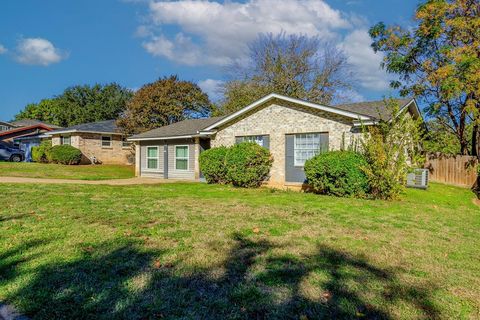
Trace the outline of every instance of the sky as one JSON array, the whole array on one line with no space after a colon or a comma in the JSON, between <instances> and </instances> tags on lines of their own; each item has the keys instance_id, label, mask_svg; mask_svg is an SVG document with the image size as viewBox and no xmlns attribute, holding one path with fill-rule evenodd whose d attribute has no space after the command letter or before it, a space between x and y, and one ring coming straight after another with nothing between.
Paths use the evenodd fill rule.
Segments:
<instances>
[{"instance_id":1,"label":"sky","mask_svg":"<svg viewBox=\"0 0 480 320\"><path fill-rule=\"evenodd\" d=\"M356 75L354 91L350 94L354 101L381 99L387 95L396 94L387 87L390 76L380 69L381 54L375 54L370 46L371 40L368 36L368 28L380 21L407 27L412 25L412 16L418 2L414 0L274 0L212 1L84 0L3 0L0 4L0 120L11 120L25 105L61 94L65 88L74 85L116 82L134 90L161 77L177 73L182 80L194 81L215 100L221 95L219 89L225 78L226 65L246 60L248 44L261 33L306 34L333 43L345 53L348 62Z\"/></svg>"}]
</instances>

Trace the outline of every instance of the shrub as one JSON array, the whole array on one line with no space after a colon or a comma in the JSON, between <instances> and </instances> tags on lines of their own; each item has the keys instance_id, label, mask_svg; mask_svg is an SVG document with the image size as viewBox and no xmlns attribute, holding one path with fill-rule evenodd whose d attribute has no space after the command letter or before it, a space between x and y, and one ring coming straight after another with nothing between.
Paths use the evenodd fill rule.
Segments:
<instances>
[{"instance_id":1,"label":"shrub","mask_svg":"<svg viewBox=\"0 0 480 320\"><path fill-rule=\"evenodd\" d=\"M307 161L304 168L308 183L315 192L338 196L349 196L364 197L367 193L369 189L368 178L361 168L367 165L365 158L360 154L350 151L331 151L322 153Z\"/></svg>"},{"instance_id":2,"label":"shrub","mask_svg":"<svg viewBox=\"0 0 480 320\"><path fill-rule=\"evenodd\" d=\"M80 150L69 145L58 145L52 147L47 155L50 162L68 165L77 165L81 162L82 154Z\"/></svg>"},{"instance_id":3,"label":"shrub","mask_svg":"<svg viewBox=\"0 0 480 320\"><path fill-rule=\"evenodd\" d=\"M32 159L34 162L43 163L47 163L48 161L48 156L47 156L50 151L51 147L52 148L50 140L43 140L39 146L32 147L31 151L32 155Z\"/></svg>"},{"instance_id":4,"label":"shrub","mask_svg":"<svg viewBox=\"0 0 480 320\"><path fill-rule=\"evenodd\" d=\"M200 168L205 178L208 183L217 183L224 184L228 182L227 177L227 171L225 163L225 159L228 148L222 146L222 147L213 148L205 151L201 153L199 158Z\"/></svg>"},{"instance_id":5,"label":"shrub","mask_svg":"<svg viewBox=\"0 0 480 320\"><path fill-rule=\"evenodd\" d=\"M228 148L225 159L225 163L227 168L227 180L235 186L244 187L259 187L264 180L268 177L273 160L268 150L252 142L244 142Z\"/></svg>"}]
</instances>

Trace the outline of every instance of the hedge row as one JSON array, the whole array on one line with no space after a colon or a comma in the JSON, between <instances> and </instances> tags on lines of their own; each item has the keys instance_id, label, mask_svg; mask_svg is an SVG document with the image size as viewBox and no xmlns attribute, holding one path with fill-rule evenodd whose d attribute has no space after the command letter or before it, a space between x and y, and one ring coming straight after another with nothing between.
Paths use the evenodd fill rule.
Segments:
<instances>
[{"instance_id":1,"label":"hedge row","mask_svg":"<svg viewBox=\"0 0 480 320\"><path fill-rule=\"evenodd\" d=\"M230 183L236 186L249 188L254 187L258 187L267 179L273 160L268 150L255 143L249 142L245 142L229 147L220 147L207 150L200 155L200 168L208 183L216 183L225 184Z\"/></svg>"},{"instance_id":2,"label":"hedge row","mask_svg":"<svg viewBox=\"0 0 480 320\"><path fill-rule=\"evenodd\" d=\"M32 148L32 159L34 162L49 163L55 163L69 165L76 165L80 164L82 158L82 154L80 150L69 145L63 145L51 146L51 141L44 141L38 146Z\"/></svg>"}]
</instances>

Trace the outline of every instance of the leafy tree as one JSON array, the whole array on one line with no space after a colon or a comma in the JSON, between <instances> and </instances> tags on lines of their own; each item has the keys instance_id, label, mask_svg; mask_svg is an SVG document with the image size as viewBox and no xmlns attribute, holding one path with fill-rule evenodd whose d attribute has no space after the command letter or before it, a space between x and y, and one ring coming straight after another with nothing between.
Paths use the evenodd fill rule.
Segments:
<instances>
[{"instance_id":1,"label":"leafy tree","mask_svg":"<svg viewBox=\"0 0 480 320\"><path fill-rule=\"evenodd\" d=\"M447 155L453 155L458 154L460 149L460 145L458 140L455 135L451 130L446 130L442 123L435 119L432 119L426 122L426 126L428 130L426 134L425 139L423 143L423 150L428 153L436 153L438 152ZM467 127L467 137L471 136L470 132L472 131L472 124ZM469 144L471 139L468 139Z\"/></svg>"},{"instance_id":2,"label":"leafy tree","mask_svg":"<svg viewBox=\"0 0 480 320\"><path fill-rule=\"evenodd\" d=\"M401 95L417 95L428 104L426 111L438 120L446 130L451 130L458 140L461 154L468 154L468 146L467 127L472 122L472 154L478 154L480 114L480 8L477 0L427 0L418 7L415 15L416 27L406 30L396 26L387 27L383 23L379 23L370 29L374 50L386 53L383 66L387 71L398 75L400 80L391 82L392 87L401 89Z\"/></svg>"},{"instance_id":3,"label":"leafy tree","mask_svg":"<svg viewBox=\"0 0 480 320\"><path fill-rule=\"evenodd\" d=\"M118 118L121 113L126 109L126 105L132 96L131 90L122 87L115 83L104 85L96 84L92 86L86 85L69 87L60 95L52 99L44 99L40 103L27 105L23 111L16 115L15 119L36 119L50 123L66 127L82 123L114 119Z\"/></svg>"},{"instance_id":4,"label":"leafy tree","mask_svg":"<svg viewBox=\"0 0 480 320\"><path fill-rule=\"evenodd\" d=\"M410 167L414 167L425 162L420 151L422 132L420 124L420 120L416 121L407 113L399 114L400 109L397 102L392 99L390 99L385 102L391 116L389 121L380 121L377 125L364 128L364 136L361 141L362 145L362 152L368 164L364 167L364 171L367 176L372 197L382 199L396 199L403 190L405 184L406 176Z\"/></svg>"},{"instance_id":5,"label":"leafy tree","mask_svg":"<svg viewBox=\"0 0 480 320\"><path fill-rule=\"evenodd\" d=\"M267 34L259 36L249 47L249 62L246 66L236 65L231 66L232 80L225 85L225 98L219 110L223 114L237 110L266 94L273 92L314 102L327 104L352 87L352 77L348 70L348 65L345 55L333 44L320 41L318 37L309 37L301 35L288 35L282 33L278 35Z\"/></svg>"},{"instance_id":6,"label":"leafy tree","mask_svg":"<svg viewBox=\"0 0 480 320\"><path fill-rule=\"evenodd\" d=\"M128 133L142 132L180 121L189 118L198 118L208 116L212 110L212 105L207 95L195 84L191 82L179 80L175 74L171 76L162 78L154 82L145 85L135 93L133 99L129 102L126 110L122 117L119 119L118 124Z\"/></svg>"}]
</instances>

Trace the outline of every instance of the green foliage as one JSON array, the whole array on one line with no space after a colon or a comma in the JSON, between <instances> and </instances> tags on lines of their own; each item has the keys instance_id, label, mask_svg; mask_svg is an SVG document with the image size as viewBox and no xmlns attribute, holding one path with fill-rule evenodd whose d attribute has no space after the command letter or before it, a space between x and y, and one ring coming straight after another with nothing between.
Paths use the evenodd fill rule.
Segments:
<instances>
[{"instance_id":1,"label":"green foliage","mask_svg":"<svg viewBox=\"0 0 480 320\"><path fill-rule=\"evenodd\" d=\"M23 119L35 119L61 126L66 127L82 123L116 119L125 111L127 102L132 98L132 91L115 83L104 85L96 84L92 86L87 85L68 87L62 94L51 99L45 99L36 104L29 104L20 113L15 116L16 120Z\"/></svg>"},{"instance_id":2,"label":"green foliage","mask_svg":"<svg viewBox=\"0 0 480 320\"><path fill-rule=\"evenodd\" d=\"M48 157L47 155L49 154L52 147L51 142L50 140L43 140L39 146L32 147L32 159L34 162L43 163L47 163L48 161Z\"/></svg>"},{"instance_id":3,"label":"green foliage","mask_svg":"<svg viewBox=\"0 0 480 320\"><path fill-rule=\"evenodd\" d=\"M225 163L227 168L227 180L235 186L244 187L259 187L265 179L267 179L273 160L268 150L254 143L248 142L244 142L228 148L225 159Z\"/></svg>"},{"instance_id":4,"label":"green foliage","mask_svg":"<svg viewBox=\"0 0 480 320\"><path fill-rule=\"evenodd\" d=\"M82 154L80 150L72 146L68 145L56 145L51 148L47 155L49 162L68 165L76 165L80 164L82 158Z\"/></svg>"},{"instance_id":5,"label":"green foliage","mask_svg":"<svg viewBox=\"0 0 480 320\"><path fill-rule=\"evenodd\" d=\"M424 159L420 152L421 139L422 134L420 123L421 120L416 121L411 118L408 113L400 114L398 104L393 100L387 100L386 104L392 116L390 121L380 121L378 125L364 128L364 136L362 140L362 151L368 165L363 169L368 178L370 189L371 197L381 199L396 199L403 192L406 180L406 176L410 168L416 166L423 164Z\"/></svg>"},{"instance_id":6,"label":"green foliage","mask_svg":"<svg viewBox=\"0 0 480 320\"><path fill-rule=\"evenodd\" d=\"M367 177L363 170L367 166L367 162L361 154L349 151L331 151L322 153L307 161L304 168L308 183L312 187L315 192L338 196L345 196L364 197L369 190L369 185Z\"/></svg>"},{"instance_id":7,"label":"green foliage","mask_svg":"<svg viewBox=\"0 0 480 320\"><path fill-rule=\"evenodd\" d=\"M228 148L221 146L222 147L212 148L201 153L199 158L200 168L205 178L208 183L215 183L224 184L228 182L227 177L227 168L225 164L225 159L228 149Z\"/></svg>"},{"instance_id":8,"label":"green foliage","mask_svg":"<svg viewBox=\"0 0 480 320\"><path fill-rule=\"evenodd\" d=\"M118 125L127 133L134 133L143 132L190 118L198 118L208 116L213 108L207 94L202 91L199 86L194 83L187 81L181 81L176 75L162 78L154 82L145 85L137 91L129 103L125 112L118 122Z\"/></svg>"}]
</instances>

